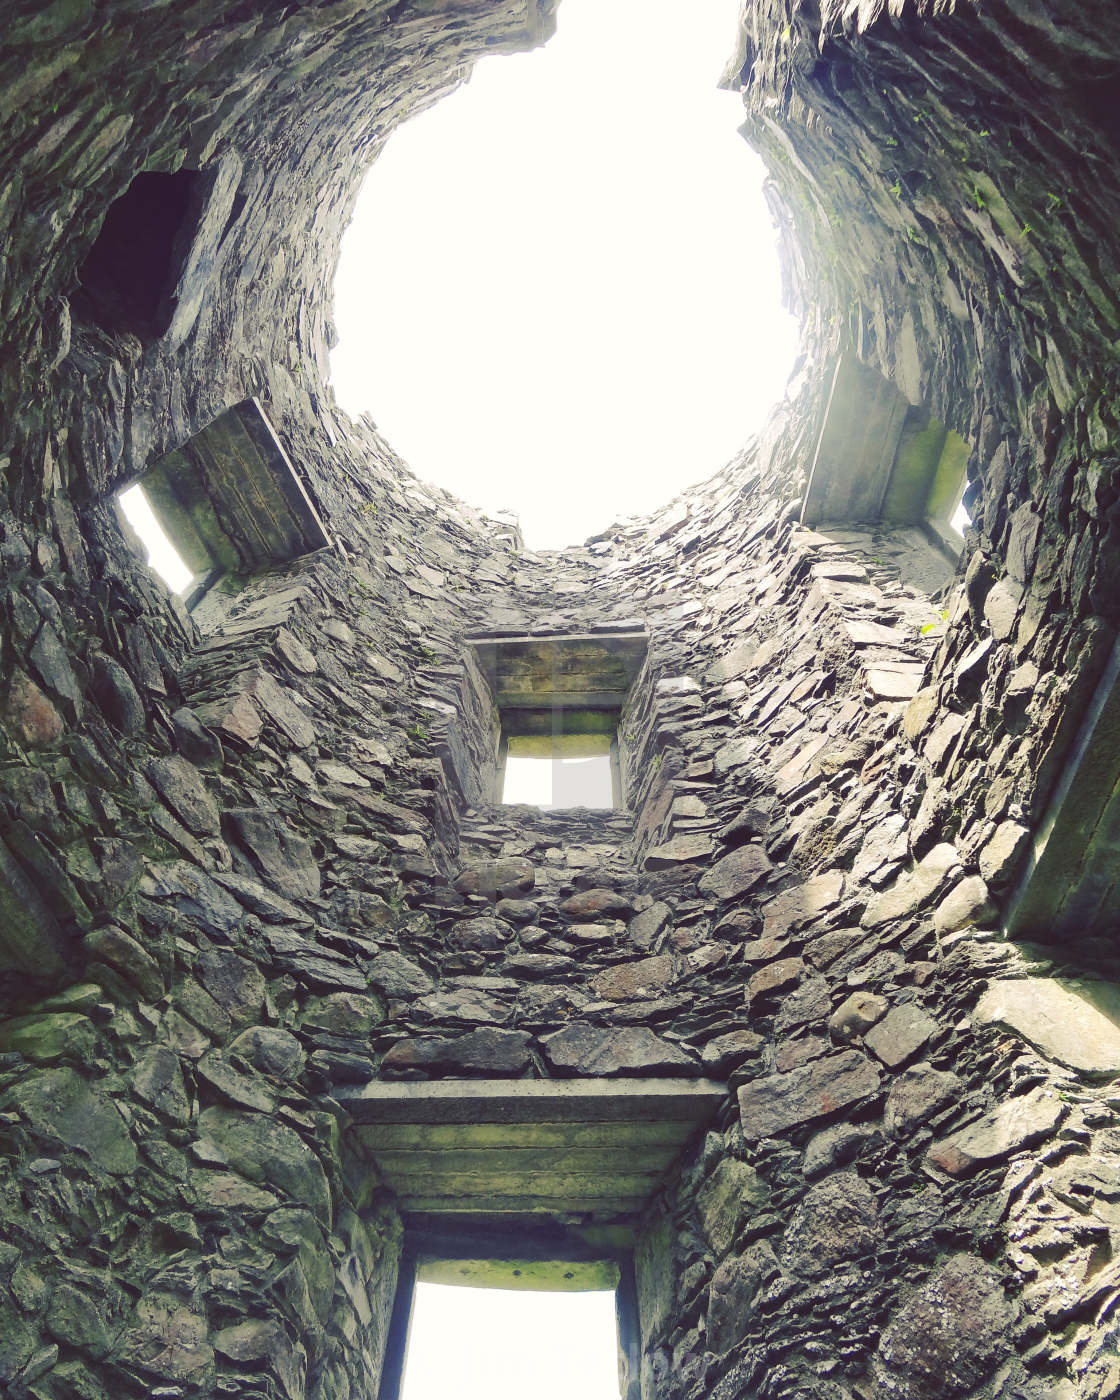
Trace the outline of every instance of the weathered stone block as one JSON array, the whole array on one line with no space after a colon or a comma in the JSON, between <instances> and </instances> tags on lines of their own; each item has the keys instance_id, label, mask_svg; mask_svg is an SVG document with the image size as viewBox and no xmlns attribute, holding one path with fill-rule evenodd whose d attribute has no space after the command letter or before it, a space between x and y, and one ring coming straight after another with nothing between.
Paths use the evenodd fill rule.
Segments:
<instances>
[{"instance_id":1,"label":"weathered stone block","mask_svg":"<svg viewBox=\"0 0 1120 1400\"><path fill-rule=\"evenodd\" d=\"M750 1141L779 1134L842 1110L875 1093L879 1087L879 1075L872 1062L858 1052L852 1050L829 1056L788 1072L753 1081L739 1088L738 1097L743 1131Z\"/></svg>"},{"instance_id":2,"label":"weathered stone block","mask_svg":"<svg viewBox=\"0 0 1120 1400\"><path fill-rule=\"evenodd\" d=\"M1016 1313L1006 1298L994 1271L975 1256L957 1255L899 1310L881 1337L875 1368L882 1391L903 1400L952 1400L973 1393L1011 1349L1010 1332Z\"/></svg>"},{"instance_id":3,"label":"weathered stone block","mask_svg":"<svg viewBox=\"0 0 1120 1400\"><path fill-rule=\"evenodd\" d=\"M964 1176L981 1167L1002 1161L1017 1152L1050 1136L1066 1115L1067 1109L1053 1090L1040 1087L1027 1094L1007 1101L988 1114L930 1148L928 1158L933 1164L953 1176Z\"/></svg>"},{"instance_id":4,"label":"weathered stone block","mask_svg":"<svg viewBox=\"0 0 1120 1400\"><path fill-rule=\"evenodd\" d=\"M979 1024L996 1024L1009 1027L1037 1048L1046 1057L1085 1074L1104 1075L1120 1072L1120 986L1102 981L1027 978L992 982L975 1009L974 1020Z\"/></svg>"}]
</instances>

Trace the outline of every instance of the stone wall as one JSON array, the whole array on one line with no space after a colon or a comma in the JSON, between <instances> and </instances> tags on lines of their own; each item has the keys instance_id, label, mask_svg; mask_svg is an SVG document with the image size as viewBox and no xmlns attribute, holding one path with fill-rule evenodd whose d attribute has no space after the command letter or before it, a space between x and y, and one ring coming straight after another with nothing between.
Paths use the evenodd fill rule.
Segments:
<instances>
[{"instance_id":1,"label":"stone wall","mask_svg":"<svg viewBox=\"0 0 1120 1400\"><path fill-rule=\"evenodd\" d=\"M1107 68L1117 21L1107 6L777 6L757 2L745 16L748 133L770 160L807 341L803 369L763 435L716 477L645 521L613 526L563 556L524 553L469 507L415 479L370 426L339 415L324 384L330 260L359 174L392 123L445 90L481 50L542 38L549 16L487 5L215 7L15 7L2 103L14 158L0 200L9 231L4 288L2 899L0 1069L0 1383L15 1400L375 1394L403 1226L333 1091L381 1079L702 1074L728 1081L727 1104L651 1207L638 1242L643 1398L785 1396L1103 1400L1120 1387L1115 1327L1117 1013L1110 946L1018 947L999 937L999 909L1114 637L1116 223ZM190 618L131 551L108 493L247 392L260 394L336 545L217 593ZM651 641L619 726L628 810L607 815L486 806L497 725L465 640L473 631L608 631L638 620ZM836 350L871 360L970 440L973 527L957 584L936 598L905 582L916 537L871 526L809 531L796 522ZM104 212L138 172L182 167L214 175L170 331L160 342L97 328L67 304Z\"/></svg>"}]
</instances>

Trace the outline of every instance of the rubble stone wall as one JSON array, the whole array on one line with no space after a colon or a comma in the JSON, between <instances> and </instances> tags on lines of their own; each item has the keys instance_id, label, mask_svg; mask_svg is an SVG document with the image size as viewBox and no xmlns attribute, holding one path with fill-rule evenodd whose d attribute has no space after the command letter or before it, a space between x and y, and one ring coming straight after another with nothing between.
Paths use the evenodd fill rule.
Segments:
<instances>
[{"instance_id":1,"label":"rubble stone wall","mask_svg":"<svg viewBox=\"0 0 1120 1400\"><path fill-rule=\"evenodd\" d=\"M478 513L416 480L369 425L345 420L324 388L329 263L358 173L393 121L439 94L484 47L539 38L513 5L196 7L12 6L4 104L15 158L0 204L10 230L4 280L3 741L0 769L4 1019L0 1024L0 1386L16 1400L375 1395L403 1226L331 1091L379 1078L704 1074L728 1082L727 1104L650 1208L638 1241L642 1400L785 1396L1102 1400L1117 1392L1116 1006L1109 944L1020 948L999 937L999 908L1114 637L1116 187L1106 95L1117 20L1108 6L777 6L758 0L745 14L748 133L769 158L790 233L791 290L806 310L806 361L766 431L721 473L647 520L614 526L563 556L517 551ZM153 579L126 539L107 493L246 392L259 393L337 544L214 596L193 618ZM478 630L589 632L641 621L649 654L620 720L626 811L546 813L485 805L498 732L465 638ZM858 525L808 531L796 522L834 352L852 347L970 439L973 524L958 582L936 598L906 582L918 535ZM217 163L212 266L182 293L179 344L108 334L71 315L67 302L104 210L138 171Z\"/></svg>"}]
</instances>

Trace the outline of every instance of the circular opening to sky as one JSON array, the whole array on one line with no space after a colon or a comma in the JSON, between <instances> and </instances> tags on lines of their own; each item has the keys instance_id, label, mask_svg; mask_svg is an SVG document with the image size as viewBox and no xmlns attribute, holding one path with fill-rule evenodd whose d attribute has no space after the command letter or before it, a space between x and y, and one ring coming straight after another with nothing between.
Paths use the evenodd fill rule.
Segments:
<instances>
[{"instance_id":1,"label":"circular opening to sky","mask_svg":"<svg viewBox=\"0 0 1120 1400\"><path fill-rule=\"evenodd\" d=\"M354 416L366 410L417 474L487 511L514 510L531 548L562 548L626 516L648 513L723 466L758 428L782 393L794 357L797 326L781 306L776 234L762 193L763 165L738 133L740 99L715 85L735 42L736 0L562 0L556 37L532 53L486 59L467 85L396 131L366 180L344 243L334 294L339 343L332 356L332 379L339 404Z\"/></svg>"}]
</instances>

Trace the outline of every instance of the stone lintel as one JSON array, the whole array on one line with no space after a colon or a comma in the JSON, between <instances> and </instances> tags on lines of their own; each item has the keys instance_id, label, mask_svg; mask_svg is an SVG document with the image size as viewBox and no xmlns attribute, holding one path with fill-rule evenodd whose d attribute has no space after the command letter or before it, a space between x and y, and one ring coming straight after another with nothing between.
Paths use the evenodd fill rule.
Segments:
<instances>
[{"instance_id":1,"label":"stone lintel","mask_svg":"<svg viewBox=\"0 0 1120 1400\"><path fill-rule=\"evenodd\" d=\"M480 635L469 639L482 671L486 675L499 710L527 709L547 710L553 707L618 710L645 660L649 634L644 629L625 632L510 636Z\"/></svg>"},{"instance_id":2,"label":"stone lintel","mask_svg":"<svg viewBox=\"0 0 1120 1400\"><path fill-rule=\"evenodd\" d=\"M693 1132L708 1121L727 1095L724 1086L709 1080L591 1079L586 1080L450 1081L369 1084L360 1088L336 1090L335 1096L357 1123L356 1134L405 1212L440 1215L489 1216L575 1213L599 1220L631 1219L644 1208Z\"/></svg>"},{"instance_id":3,"label":"stone lintel","mask_svg":"<svg viewBox=\"0 0 1120 1400\"><path fill-rule=\"evenodd\" d=\"M698 1121L710 1115L726 1099L726 1086L710 1079L660 1079L590 1078L563 1080L451 1080L416 1082L373 1082L355 1088L337 1087L332 1094L358 1123L429 1123L436 1124L502 1122L517 1124L538 1123L625 1123Z\"/></svg>"},{"instance_id":4,"label":"stone lintel","mask_svg":"<svg viewBox=\"0 0 1120 1400\"><path fill-rule=\"evenodd\" d=\"M580 1292L587 1291L614 1291L618 1286L620 1274L619 1263L614 1259L585 1260L501 1258L441 1259L422 1260L417 1267L416 1281L456 1286L495 1288L513 1291Z\"/></svg>"}]
</instances>

